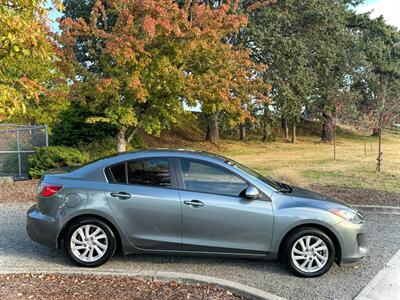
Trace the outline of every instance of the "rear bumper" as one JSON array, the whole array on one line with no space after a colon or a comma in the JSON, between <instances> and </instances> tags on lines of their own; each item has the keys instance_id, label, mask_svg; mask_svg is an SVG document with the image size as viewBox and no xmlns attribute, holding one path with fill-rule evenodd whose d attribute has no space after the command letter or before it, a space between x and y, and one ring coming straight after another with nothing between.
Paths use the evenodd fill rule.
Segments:
<instances>
[{"instance_id":1,"label":"rear bumper","mask_svg":"<svg viewBox=\"0 0 400 300\"><path fill-rule=\"evenodd\" d=\"M49 216L42 214L37 208L35 204L28 210L27 215L27 220L26 229L29 236L34 241L49 247L53 248L57 248L58 224L57 220Z\"/></svg>"},{"instance_id":2,"label":"rear bumper","mask_svg":"<svg viewBox=\"0 0 400 300\"><path fill-rule=\"evenodd\" d=\"M367 238L366 227L365 223L356 224L346 221L344 221L336 225L336 230L339 232L341 248L341 263L352 263L357 261L361 259L368 253L367 242Z\"/></svg>"}]
</instances>

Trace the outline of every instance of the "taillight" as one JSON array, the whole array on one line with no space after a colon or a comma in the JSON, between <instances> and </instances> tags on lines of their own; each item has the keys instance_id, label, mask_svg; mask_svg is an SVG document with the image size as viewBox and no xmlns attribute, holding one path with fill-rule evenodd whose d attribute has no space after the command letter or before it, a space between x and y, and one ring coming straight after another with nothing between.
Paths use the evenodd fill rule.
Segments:
<instances>
[{"instance_id":1,"label":"taillight","mask_svg":"<svg viewBox=\"0 0 400 300\"><path fill-rule=\"evenodd\" d=\"M54 185L48 184L42 184L41 186L40 184L38 195L41 196L46 197L50 197L56 194L63 186Z\"/></svg>"}]
</instances>

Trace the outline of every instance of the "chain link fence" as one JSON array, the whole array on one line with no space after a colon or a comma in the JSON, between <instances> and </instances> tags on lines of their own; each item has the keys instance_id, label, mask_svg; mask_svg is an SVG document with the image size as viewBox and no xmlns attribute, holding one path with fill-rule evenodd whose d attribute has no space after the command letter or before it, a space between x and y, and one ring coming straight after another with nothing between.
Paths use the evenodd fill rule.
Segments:
<instances>
[{"instance_id":1,"label":"chain link fence","mask_svg":"<svg viewBox=\"0 0 400 300\"><path fill-rule=\"evenodd\" d=\"M34 153L34 147L48 146L48 133L47 126L16 125L12 124L0 124L0 176L11 176L16 179L23 179L28 178L28 156Z\"/></svg>"}]
</instances>

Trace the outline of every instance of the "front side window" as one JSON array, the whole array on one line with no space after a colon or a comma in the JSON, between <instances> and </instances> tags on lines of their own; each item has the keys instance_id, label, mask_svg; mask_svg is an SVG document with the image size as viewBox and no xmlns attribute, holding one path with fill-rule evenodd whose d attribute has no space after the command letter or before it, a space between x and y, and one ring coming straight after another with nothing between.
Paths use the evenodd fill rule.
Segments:
<instances>
[{"instance_id":1,"label":"front side window","mask_svg":"<svg viewBox=\"0 0 400 300\"><path fill-rule=\"evenodd\" d=\"M169 187L171 186L169 166L169 158L150 158L148 159L141 159L130 161L109 167L106 173L109 182L117 183L132 184L145 185L150 186Z\"/></svg>"},{"instance_id":2,"label":"front side window","mask_svg":"<svg viewBox=\"0 0 400 300\"><path fill-rule=\"evenodd\" d=\"M180 159L180 163L184 186L185 190L232 196L240 196L243 191L248 187L248 184L243 180L225 169L210 164L188 159Z\"/></svg>"}]
</instances>

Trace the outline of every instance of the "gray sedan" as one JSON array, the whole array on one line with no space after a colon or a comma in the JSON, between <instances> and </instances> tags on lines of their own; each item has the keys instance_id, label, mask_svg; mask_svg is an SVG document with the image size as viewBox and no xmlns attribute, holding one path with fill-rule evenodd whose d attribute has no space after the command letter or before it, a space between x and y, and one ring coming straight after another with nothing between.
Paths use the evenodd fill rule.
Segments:
<instances>
[{"instance_id":1,"label":"gray sedan","mask_svg":"<svg viewBox=\"0 0 400 300\"><path fill-rule=\"evenodd\" d=\"M30 237L40 243L57 249L64 248L74 263L87 267L99 266L111 258L117 249L126 254L139 253L229 256L271 259L282 258L292 272L298 276L309 277L320 276L329 270L334 262L339 264L357 261L367 253L364 218L354 209L340 201L311 191L292 186L267 178L248 168L230 159L212 154L201 152L178 150L143 150L134 152L128 152L105 158L74 169L54 170L43 176L38 191L37 204L30 208L27 215L27 230Z\"/></svg>"}]
</instances>

